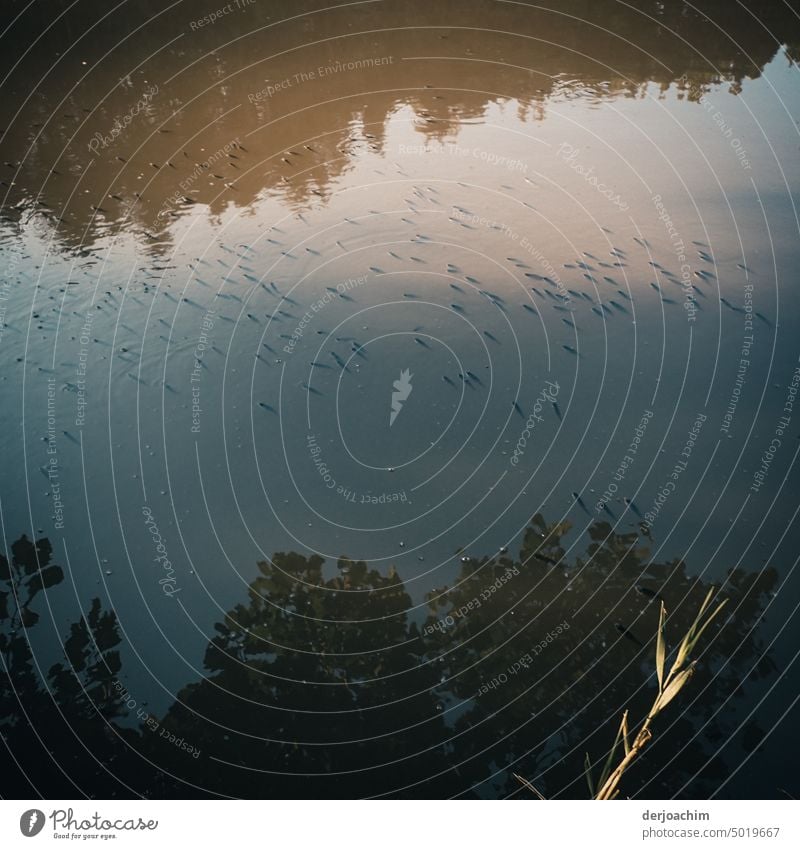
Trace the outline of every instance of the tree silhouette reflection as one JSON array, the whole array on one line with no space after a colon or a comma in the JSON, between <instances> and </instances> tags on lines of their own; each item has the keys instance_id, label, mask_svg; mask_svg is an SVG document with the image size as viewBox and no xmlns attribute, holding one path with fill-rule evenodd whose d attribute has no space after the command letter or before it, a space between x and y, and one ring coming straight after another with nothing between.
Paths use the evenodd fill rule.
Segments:
<instances>
[{"instance_id":1,"label":"tree silhouette reflection","mask_svg":"<svg viewBox=\"0 0 800 849\"><path fill-rule=\"evenodd\" d=\"M646 539L634 533L616 534L607 522L594 523L585 552L570 552L567 522L549 524L537 513L528 526L519 556L463 557L457 580L429 594L427 618L421 623L400 576L391 568L385 575L362 561L341 558L329 578L322 557L280 552L260 566L246 598L216 624L205 654L203 678L184 687L164 715L144 724L125 702L116 619L95 600L64 641L64 660L43 673L29 642L37 621L31 609L39 584L54 586L64 576L51 561L49 541L17 540L12 565L0 560L6 590L0 597L3 630L0 640L5 673L0 691L7 764L4 795L44 795L72 787L67 794L118 795L348 798L381 795L404 797L501 796L518 791L514 771L532 779L546 796L585 798L584 754L599 762L606 754L623 709L630 708L632 724L641 719L655 692L654 639L661 598L668 609L667 642L676 645L712 584L690 573L683 561L652 562ZM758 636L757 625L777 576L767 567L756 574L734 569L718 590L729 606L704 636L697 672L686 692L657 723L653 743L623 781L622 795L707 797L718 786L737 750L714 754L735 726L733 705L746 681L772 675L775 669Z\"/></svg>"}]
</instances>

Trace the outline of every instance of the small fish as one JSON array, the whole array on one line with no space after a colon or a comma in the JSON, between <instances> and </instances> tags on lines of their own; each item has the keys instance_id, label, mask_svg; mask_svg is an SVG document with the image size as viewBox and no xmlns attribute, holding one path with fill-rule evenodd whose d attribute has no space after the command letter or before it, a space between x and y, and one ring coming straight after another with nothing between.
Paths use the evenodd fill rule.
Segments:
<instances>
[{"instance_id":1,"label":"small fish","mask_svg":"<svg viewBox=\"0 0 800 849\"><path fill-rule=\"evenodd\" d=\"M641 518L643 518L640 512L633 501L627 497L623 497L623 501L635 514Z\"/></svg>"},{"instance_id":2,"label":"small fish","mask_svg":"<svg viewBox=\"0 0 800 849\"><path fill-rule=\"evenodd\" d=\"M573 491L572 495L576 503L589 515L590 514L586 506L581 497L578 493Z\"/></svg>"},{"instance_id":3,"label":"small fish","mask_svg":"<svg viewBox=\"0 0 800 849\"><path fill-rule=\"evenodd\" d=\"M577 356L578 354L577 350L567 345L562 345L562 349L563 348L569 352Z\"/></svg>"},{"instance_id":4,"label":"small fish","mask_svg":"<svg viewBox=\"0 0 800 849\"><path fill-rule=\"evenodd\" d=\"M640 585L635 585L635 591L647 598L651 600L658 600L663 602L662 596L655 591L647 587Z\"/></svg>"},{"instance_id":5,"label":"small fish","mask_svg":"<svg viewBox=\"0 0 800 849\"><path fill-rule=\"evenodd\" d=\"M724 298L722 296L719 301L730 309L736 312L744 312L743 309L732 304Z\"/></svg>"},{"instance_id":6,"label":"small fish","mask_svg":"<svg viewBox=\"0 0 800 849\"><path fill-rule=\"evenodd\" d=\"M524 420L525 416L519 404L515 401L513 403L513 408Z\"/></svg>"},{"instance_id":7,"label":"small fish","mask_svg":"<svg viewBox=\"0 0 800 849\"><path fill-rule=\"evenodd\" d=\"M620 623L615 623L615 627L620 634L628 639L637 645L639 647L643 649L644 645L630 630Z\"/></svg>"}]
</instances>

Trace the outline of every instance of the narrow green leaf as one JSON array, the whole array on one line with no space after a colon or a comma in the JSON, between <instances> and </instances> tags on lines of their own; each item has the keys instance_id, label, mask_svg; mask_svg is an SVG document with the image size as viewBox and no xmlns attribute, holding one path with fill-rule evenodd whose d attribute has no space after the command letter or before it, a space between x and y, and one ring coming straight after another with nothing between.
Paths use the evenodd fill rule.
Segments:
<instances>
[{"instance_id":1,"label":"narrow green leaf","mask_svg":"<svg viewBox=\"0 0 800 849\"><path fill-rule=\"evenodd\" d=\"M594 799L596 794L595 788L593 784L591 772L591 764L588 752L585 754L584 771L590 793L592 799Z\"/></svg>"},{"instance_id":2,"label":"narrow green leaf","mask_svg":"<svg viewBox=\"0 0 800 849\"><path fill-rule=\"evenodd\" d=\"M666 653L665 642L665 623L666 609L662 600L660 609L659 622L657 635L656 654L656 669L659 687L659 692L663 692L664 670Z\"/></svg>"},{"instance_id":3,"label":"narrow green leaf","mask_svg":"<svg viewBox=\"0 0 800 849\"><path fill-rule=\"evenodd\" d=\"M613 762L618 746L623 734L623 724L625 719L623 716L623 719L618 730L613 744L609 753L598 783L598 787L603 787L607 779L611 772Z\"/></svg>"},{"instance_id":4,"label":"narrow green leaf","mask_svg":"<svg viewBox=\"0 0 800 849\"><path fill-rule=\"evenodd\" d=\"M694 672L696 663L692 662L687 668L678 673L666 688L658 700L657 705L658 711L664 709L677 695Z\"/></svg>"},{"instance_id":5,"label":"narrow green leaf","mask_svg":"<svg viewBox=\"0 0 800 849\"><path fill-rule=\"evenodd\" d=\"M545 797L542 794L532 783L523 777L515 773L514 772L514 777L524 786L526 787L538 797L541 801L546 801Z\"/></svg>"},{"instance_id":6,"label":"narrow green leaf","mask_svg":"<svg viewBox=\"0 0 800 849\"><path fill-rule=\"evenodd\" d=\"M706 628L725 605L728 599L724 599L718 606L709 616L697 632L690 641L689 650L691 652Z\"/></svg>"},{"instance_id":7,"label":"narrow green leaf","mask_svg":"<svg viewBox=\"0 0 800 849\"><path fill-rule=\"evenodd\" d=\"M622 718L622 737L626 756L630 754L631 749L629 739L628 716L628 711L626 708Z\"/></svg>"},{"instance_id":8,"label":"narrow green leaf","mask_svg":"<svg viewBox=\"0 0 800 849\"><path fill-rule=\"evenodd\" d=\"M695 623L695 627L700 620L704 614L715 592L715 588L713 586L708 592L704 601L698 613Z\"/></svg>"}]
</instances>

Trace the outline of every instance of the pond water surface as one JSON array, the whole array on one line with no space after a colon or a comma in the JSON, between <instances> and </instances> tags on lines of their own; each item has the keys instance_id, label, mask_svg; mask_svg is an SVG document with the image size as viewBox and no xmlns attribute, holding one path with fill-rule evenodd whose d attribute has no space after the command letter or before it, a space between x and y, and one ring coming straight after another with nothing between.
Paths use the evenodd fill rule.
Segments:
<instances>
[{"instance_id":1,"label":"pond water surface","mask_svg":"<svg viewBox=\"0 0 800 849\"><path fill-rule=\"evenodd\" d=\"M800 383L798 10L795 3L370 2L344 4L243 0L223 12L195 4L48 4L47 11L22 10L4 35L0 319L0 502L9 596L0 596L3 656L4 796L503 797L525 793L513 773L529 777L547 797L587 797L584 754L600 769L624 709L640 722L655 695L654 639L663 598L670 646L679 642L711 587L729 602L698 647L697 675L659 721L647 756L626 776L622 795L650 798L775 797L800 791L782 746L797 714L798 387Z\"/></svg>"}]
</instances>

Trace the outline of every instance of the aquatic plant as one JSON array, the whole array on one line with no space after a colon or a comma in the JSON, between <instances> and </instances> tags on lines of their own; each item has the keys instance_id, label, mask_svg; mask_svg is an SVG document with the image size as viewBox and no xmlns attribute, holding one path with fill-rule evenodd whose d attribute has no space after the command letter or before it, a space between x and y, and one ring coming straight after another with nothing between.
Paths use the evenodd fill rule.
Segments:
<instances>
[{"instance_id":1,"label":"aquatic plant","mask_svg":"<svg viewBox=\"0 0 800 849\"><path fill-rule=\"evenodd\" d=\"M658 694L632 742L628 719L628 709L623 712L620 725L598 781L593 780L590 755L586 754L584 771L592 799L607 800L616 798L619 793L619 784L624 774L652 738L651 725L656 718L679 693L692 677L697 664L697 660L689 661L690 656L706 628L724 606L727 600L723 600L714 610L707 614L715 590L711 588L706 596L693 623L683 638L669 671L665 676L667 654L665 636L666 609L662 600L656 639L656 672L658 683ZM518 781L541 799L545 798L532 783L523 777L515 774ZM625 754L615 767L614 763L621 743Z\"/></svg>"}]
</instances>

